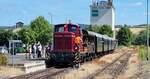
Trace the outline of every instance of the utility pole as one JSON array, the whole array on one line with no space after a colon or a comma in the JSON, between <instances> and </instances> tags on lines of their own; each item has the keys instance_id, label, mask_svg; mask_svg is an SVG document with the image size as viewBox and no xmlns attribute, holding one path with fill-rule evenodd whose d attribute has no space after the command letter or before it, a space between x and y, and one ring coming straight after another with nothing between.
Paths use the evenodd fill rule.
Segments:
<instances>
[{"instance_id":1,"label":"utility pole","mask_svg":"<svg viewBox=\"0 0 150 79\"><path fill-rule=\"evenodd\" d=\"M53 23L53 17L52 13L49 12L48 14L50 15L50 19L51 21L50 22L52 26Z\"/></svg>"},{"instance_id":2,"label":"utility pole","mask_svg":"<svg viewBox=\"0 0 150 79\"><path fill-rule=\"evenodd\" d=\"M149 0L147 0L147 53L148 57L147 55L147 60L149 60L149 23L148 25L149 17L148 19L149 11L148 13L149 9L148 11L149 7Z\"/></svg>"}]
</instances>

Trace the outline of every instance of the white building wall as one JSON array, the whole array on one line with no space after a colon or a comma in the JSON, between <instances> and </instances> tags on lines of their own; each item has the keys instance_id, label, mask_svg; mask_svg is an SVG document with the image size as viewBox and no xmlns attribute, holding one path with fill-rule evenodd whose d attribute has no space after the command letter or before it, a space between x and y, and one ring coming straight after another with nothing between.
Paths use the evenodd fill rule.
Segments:
<instances>
[{"instance_id":1,"label":"white building wall","mask_svg":"<svg viewBox=\"0 0 150 79\"><path fill-rule=\"evenodd\" d=\"M112 29L114 32L115 28L115 9L113 7L112 12Z\"/></svg>"},{"instance_id":2,"label":"white building wall","mask_svg":"<svg viewBox=\"0 0 150 79\"><path fill-rule=\"evenodd\" d=\"M115 10L113 6L110 7L109 5L105 4L97 4L95 3L94 5L94 3L90 6L91 9L90 13L91 11L90 16L91 16L90 19L91 25L104 25L104 24L112 26L112 30L115 30L114 26L115 28ZM98 10L98 16L92 16L92 10Z\"/></svg>"}]
</instances>

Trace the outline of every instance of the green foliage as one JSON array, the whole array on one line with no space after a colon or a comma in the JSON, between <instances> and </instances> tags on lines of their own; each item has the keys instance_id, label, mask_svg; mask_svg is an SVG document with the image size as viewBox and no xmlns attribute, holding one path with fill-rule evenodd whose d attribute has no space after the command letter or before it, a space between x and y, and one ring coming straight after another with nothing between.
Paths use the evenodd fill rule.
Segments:
<instances>
[{"instance_id":1,"label":"green foliage","mask_svg":"<svg viewBox=\"0 0 150 79\"><path fill-rule=\"evenodd\" d=\"M132 40L131 44L134 45L135 45L135 41L137 37L137 35L136 34L132 34Z\"/></svg>"},{"instance_id":2,"label":"green foliage","mask_svg":"<svg viewBox=\"0 0 150 79\"><path fill-rule=\"evenodd\" d=\"M23 47L17 47L15 50L15 52L20 53L26 53L27 51L27 49Z\"/></svg>"},{"instance_id":3,"label":"green foliage","mask_svg":"<svg viewBox=\"0 0 150 79\"><path fill-rule=\"evenodd\" d=\"M22 41L23 43L27 43L28 41L28 37L26 33L27 33L27 30L25 29L21 29L18 33L19 37Z\"/></svg>"},{"instance_id":4,"label":"green foliage","mask_svg":"<svg viewBox=\"0 0 150 79\"><path fill-rule=\"evenodd\" d=\"M100 27L102 26L94 25L96 26L91 26L87 29L90 31L94 31L93 32L99 33Z\"/></svg>"},{"instance_id":5,"label":"green foliage","mask_svg":"<svg viewBox=\"0 0 150 79\"><path fill-rule=\"evenodd\" d=\"M134 44L137 45L146 45L147 37L147 31L143 31L139 33L139 36L138 34L135 40L134 39Z\"/></svg>"},{"instance_id":6,"label":"green foliage","mask_svg":"<svg viewBox=\"0 0 150 79\"><path fill-rule=\"evenodd\" d=\"M94 26L90 26L87 30L99 33L105 35L107 35L111 37L113 34L113 32L111 26L107 25L101 25L103 26L96 25Z\"/></svg>"},{"instance_id":7,"label":"green foliage","mask_svg":"<svg viewBox=\"0 0 150 79\"><path fill-rule=\"evenodd\" d=\"M4 32L4 30L0 29L0 33Z\"/></svg>"},{"instance_id":8,"label":"green foliage","mask_svg":"<svg viewBox=\"0 0 150 79\"><path fill-rule=\"evenodd\" d=\"M0 54L0 65L6 65L8 63L8 59L7 58L4 54Z\"/></svg>"},{"instance_id":9,"label":"green foliage","mask_svg":"<svg viewBox=\"0 0 150 79\"><path fill-rule=\"evenodd\" d=\"M100 35L101 34L105 34L111 37L112 37L113 33L111 26L107 25L103 25L99 30Z\"/></svg>"},{"instance_id":10,"label":"green foliage","mask_svg":"<svg viewBox=\"0 0 150 79\"><path fill-rule=\"evenodd\" d=\"M10 39L14 39L15 33L11 32L13 31L7 30L9 31L1 31L0 34L0 46L2 46L6 45L8 48L9 42Z\"/></svg>"},{"instance_id":11,"label":"green foliage","mask_svg":"<svg viewBox=\"0 0 150 79\"><path fill-rule=\"evenodd\" d=\"M46 19L45 21L45 18L41 16L38 17L34 20L31 22L30 27L31 30L34 31L35 35L36 42L40 41L43 45L46 45L47 43L52 41L51 37L52 39L52 27Z\"/></svg>"},{"instance_id":12,"label":"green foliage","mask_svg":"<svg viewBox=\"0 0 150 79\"><path fill-rule=\"evenodd\" d=\"M40 16L38 17L34 20L32 21L29 28L27 29L23 29L18 32L18 34L20 38L23 42L23 43L28 44L36 43L37 42L41 42L41 44L46 45L47 43L52 41L52 24L51 26L47 20L46 21L44 17Z\"/></svg>"},{"instance_id":13,"label":"green foliage","mask_svg":"<svg viewBox=\"0 0 150 79\"><path fill-rule=\"evenodd\" d=\"M146 46L142 45L141 45L139 49L139 56L142 60L146 60L147 59Z\"/></svg>"},{"instance_id":14,"label":"green foliage","mask_svg":"<svg viewBox=\"0 0 150 79\"><path fill-rule=\"evenodd\" d=\"M35 32L29 29L21 29L18 33L19 36L23 43L26 44L35 43L36 42L35 39Z\"/></svg>"},{"instance_id":15,"label":"green foliage","mask_svg":"<svg viewBox=\"0 0 150 79\"><path fill-rule=\"evenodd\" d=\"M132 33L129 28L125 25L124 27L121 27L117 34L116 38L118 39L118 44L121 45L127 46L131 45L131 43L133 38L132 37Z\"/></svg>"}]
</instances>

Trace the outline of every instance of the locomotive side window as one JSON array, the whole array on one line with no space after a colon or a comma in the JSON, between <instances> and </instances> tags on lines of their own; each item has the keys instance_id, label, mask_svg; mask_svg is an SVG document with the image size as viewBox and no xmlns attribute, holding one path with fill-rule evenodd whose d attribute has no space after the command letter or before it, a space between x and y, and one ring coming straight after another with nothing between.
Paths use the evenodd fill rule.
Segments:
<instances>
[{"instance_id":1,"label":"locomotive side window","mask_svg":"<svg viewBox=\"0 0 150 79\"><path fill-rule=\"evenodd\" d=\"M58 25L56 26L55 27L55 32L64 32L64 25Z\"/></svg>"},{"instance_id":2,"label":"locomotive side window","mask_svg":"<svg viewBox=\"0 0 150 79\"><path fill-rule=\"evenodd\" d=\"M74 32L75 34L76 30L76 26L74 25L68 25L68 32Z\"/></svg>"}]
</instances>

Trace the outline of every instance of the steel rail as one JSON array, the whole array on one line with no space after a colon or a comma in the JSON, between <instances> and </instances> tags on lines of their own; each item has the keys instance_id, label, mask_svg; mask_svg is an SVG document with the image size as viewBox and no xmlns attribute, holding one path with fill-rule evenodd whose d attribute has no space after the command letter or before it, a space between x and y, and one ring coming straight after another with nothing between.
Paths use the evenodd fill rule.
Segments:
<instances>
[{"instance_id":1,"label":"steel rail","mask_svg":"<svg viewBox=\"0 0 150 79\"><path fill-rule=\"evenodd\" d=\"M95 76L97 76L107 69L107 68L111 66L115 63L121 58L127 54L128 53L123 53L122 55L117 58L112 62L107 65L101 69L98 69L96 72L96 73L91 74L88 76L83 79L94 79Z\"/></svg>"}]
</instances>

